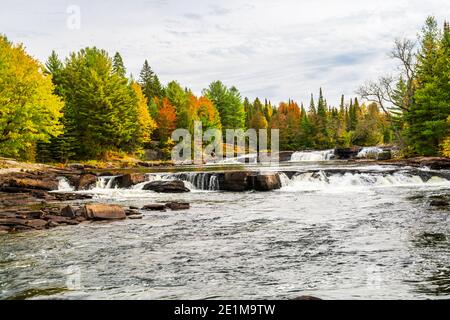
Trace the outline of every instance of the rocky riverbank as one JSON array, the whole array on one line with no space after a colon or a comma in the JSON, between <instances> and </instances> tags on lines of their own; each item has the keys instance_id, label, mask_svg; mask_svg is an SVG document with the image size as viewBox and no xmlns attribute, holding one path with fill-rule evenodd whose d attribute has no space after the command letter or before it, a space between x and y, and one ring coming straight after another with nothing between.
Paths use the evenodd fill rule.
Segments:
<instances>
[{"instance_id":1,"label":"rocky riverbank","mask_svg":"<svg viewBox=\"0 0 450 320\"><path fill-rule=\"evenodd\" d=\"M82 223L89 223L102 220L140 219L145 211L186 210L190 208L189 203L172 202L168 203L150 203L141 208L131 208L100 204L95 202L89 192L80 193L74 192L55 192L58 188L61 179L66 179L75 191L88 190L95 186L101 176L116 176L112 182L112 187L125 189L147 181L145 173L138 172L121 174L119 169L107 172L103 171L96 171L80 165L72 165L65 168L59 168L42 165L18 164L10 163L9 167L1 167L0 172L0 232L15 232L50 228L67 225L76 225ZM209 175L214 175L217 180L217 190L223 191L240 192L251 190L258 191L269 191L281 188L280 174L273 172L266 173L245 170L231 171L224 170L219 172L204 172L202 177L210 179ZM416 158L402 160L370 161L370 164L408 166L417 168L427 167L432 170L450 170L450 159L442 158ZM178 173L178 180L162 181L148 181L142 189L154 192L175 194L185 192L190 192L183 181L189 181L188 177L189 173ZM448 178L448 172L442 171L442 175ZM343 162L352 164L352 160ZM282 172L289 176L289 172ZM428 172L419 172L423 175ZM345 169L335 169L345 171Z\"/></svg>"},{"instance_id":2,"label":"rocky riverbank","mask_svg":"<svg viewBox=\"0 0 450 320\"><path fill-rule=\"evenodd\" d=\"M143 208L125 207L95 203L90 194L70 192L56 192L61 179L67 179L78 190L87 190L95 184L98 177L97 173L86 172L82 170L68 169L60 169L52 167L39 167L33 168L3 171L0 175L0 233L48 229L61 226L76 225L83 223L91 223L97 221L107 221L127 219L140 219L145 211L185 210L191 208L188 203L173 202L158 204L149 204ZM117 179L118 187L125 188L146 180L144 174L125 174Z\"/></svg>"}]
</instances>

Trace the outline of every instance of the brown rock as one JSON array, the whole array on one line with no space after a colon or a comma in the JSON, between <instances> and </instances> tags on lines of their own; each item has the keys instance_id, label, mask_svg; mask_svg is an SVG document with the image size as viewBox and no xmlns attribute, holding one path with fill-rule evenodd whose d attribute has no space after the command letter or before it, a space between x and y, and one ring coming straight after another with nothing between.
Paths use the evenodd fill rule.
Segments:
<instances>
[{"instance_id":1,"label":"brown rock","mask_svg":"<svg viewBox=\"0 0 450 320\"><path fill-rule=\"evenodd\" d=\"M21 225L26 226L27 220L23 219L13 218L0 218L0 225L5 226L14 226Z\"/></svg>"},{"instance_id":2,"label":"brown rock","mask_svg":"<svg viewBox=\"0 0 450 320\"><path fill-rule=\"evenodd\" d=\"M186 210L190 208L190 204L189 203L175 202L170 202L165 204L166 207L172 210Z\"/></svg>"},{"instance_id":3,"label":"brown rock","mask_svg":"<svg viewBox=\"0 0 450 320\"><path fill-rule=\"evenodd\" d=\"M220 188L221 190L230 191L243 191L248 190L248 178L250 174L250 172L242 171L239 171L235 172L225 172L224 176L223 177L223 183L221 180L220 184Z\"/></svg>"},{"instance_id":4,"label":"brown rock","mask_svg":"<svg viewBox=\"0 0 450 320\"><path fill-rule=\"evenodd\" d=\"M125 210L126 215L129 216L138 215L142 214L137 210L133 209L129 209Z\"/></svg>"},{"instance_id":5,"label":"brown rock","mask_svg":"<svg viewBox=\"0 0 450 320\"><path fill-rule=\"evenodd\" d=\"M129 218L127 219L141 219L144 217L141 215L132 215L127 217Z\"/></svg>"},{"instance_id":6,"label":"brown rock","mask_svg":"<svg viewBox=\"0 0 450 320\"><path fill-rule=\"evenodd\" d=\"M143 190L149 190L154 191L160 193L179 193L190 192L190 190L189 189L185 187L184 182L180 180L172 180L170 181L154 181L150 182L143 187Z\"/></svg>"},{"instance_id":7,"label":"brown rock","mask_svg":"<svg viewBox=\"0 0 450 320\"><path fill-rule=\"evenodd\" d=\"M120 188L128 188L132 186L146 181L146 177L145 174L141 173L135 173L131 174L127 174L117 177L114 181L115 185Z\"/></svg>"},{"instance_id":8,"label":"brown rock","mask_svg":"<svg viewBox=\"0 0 450 320\"><path fill-rule=\"evenodd\" d=\"M47 225L49 228L53 228L59 226L60 224L54 221L48 221Z\"/></svg>"},{"instance_id":9,"label":"brown rock","mask_svg":"<svg viewBox=\"0 0 450 320\"><path fill-rule=\"evenodd\" d=\"M165 211L166 208L164 204L148 204L143 207L142 210L159 211Z\"/></svg>"},{"instance_id":10,"label":"brown rock","mask_svg":"<svg viewBox=\"0 0 450 320\"><path fill-rule=\"evenodd\" d=\"M48 221L41 219L31 219L33 220L28 220L26 223L26 225L36 229L43 229L47 226L48 222Z\"/></svg>"},{"instance_id":11,"label":"brown rock","mask_svg":"<svg viewBox=\"0 0 450 320\"><path fill-rule=\"evenodd\" d=\"M58 181L55 179L41 179L37 178L14 178L7 180L3 185L5 191L9 186L10 190L14 190L15 187L18 190L23 189L26 193L30 190L39 190L50 191L58 189Z\"/></svg>"},{"instance_id":12,"label":"brown rock","mask_svg":"<svg viewBox=\"0 0 450 320\"><path fill-rule=\"evenodd\" d=\"M76 184L75 186L77 190L84 190L88 189L96 184L97 180L97 176L93 174L89 173L85 173L87 174L82 174L76 182Z\"/></svg>"},{"instance_id":13,"label":"brown rock","mask_svg":"<svg viewBox=\"0 0 450 320\"><path fill-rule=\"evenodd\" d=\"M95 204L91 204L86 206L85 204L84 217L88 219L101 220L106 220L125 219L126 215L124 209L117 205Z\"/></svg>"},{"instance_id":14,"label":"brown rock","mask_svg":"<svg viewBox=\"0 0 450 320\"><path fill-rule=\"evenodd\" d=\"M259 174L257 175L252 177L250 185L250 188L255 190L258 191L269 191L282 188L281 187L281 181L278 173L272 173L268 174Z\"/></svg>"},{"instance_id":15,"label":"brown rock","mask_svg":"<svg viewBox=\"0 0 450 320\"><path fill-rule=\"evenodd\" d=\"M74 208L69 205L61 209L60 214L60 215L64 217L68 217L72 218L76 217L76 213Z\"/></svg>"}]
</instances>

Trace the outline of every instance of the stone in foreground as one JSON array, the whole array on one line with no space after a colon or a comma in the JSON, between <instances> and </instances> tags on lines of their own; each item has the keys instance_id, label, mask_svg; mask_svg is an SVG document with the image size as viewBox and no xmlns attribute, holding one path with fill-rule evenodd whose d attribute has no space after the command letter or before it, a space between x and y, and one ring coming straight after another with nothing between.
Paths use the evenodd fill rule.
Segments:
<instances>
[{"instance_id":1,"label":"stone in foreground","mask_svg":"<svg viewBox=\"0 0 450 320\"><path fill-rule=\"evenodd\" d=\"M124 209L117 205L95 204L91 204L89 205L85 205L84 210L84 217L88 219L97 220L110 220L125 219L126 215Z\"/></svg>"},{"instance_id":2,"label":"stone in foreground","mask_svg":"<svg viewBox=\"0 0 450 320\"><path fill-rule=\"evenodd\" d=\"M143 207L142 210L157 211L165 211L166 208L164 204L148 204Z\"/></svg>"},{"instance_id":3,"label":"stone in foreground","mask_svg":"<svg viewBox=\"0 0 450 320\"><path fill-rule=\"evenodd\" d=\"M170 209L175 211L178 210L186 210L190 208L190 204L189 203L177 202L168 202L170 203L166 203L165 206Z\"/></svg>"}]
</instances>

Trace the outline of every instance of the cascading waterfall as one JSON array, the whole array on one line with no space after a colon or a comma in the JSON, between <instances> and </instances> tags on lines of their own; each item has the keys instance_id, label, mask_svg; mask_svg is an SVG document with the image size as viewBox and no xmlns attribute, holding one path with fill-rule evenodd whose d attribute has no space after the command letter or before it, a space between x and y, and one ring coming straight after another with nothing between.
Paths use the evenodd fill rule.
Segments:
<instances>
[{"instance_id":1,"label":"cascading waterfall","mask_svg":"<svg viewBox=\"0 0 450 320\"><path fill-rule=\"evenodd\" d=\"M351 189L361 189L373 187L379 187L402 186L450 184L450 181L438 175L429 174L425 172L410 172L406 171L392 172L344 172L340 173L334 172L328 172L324 170L304 172L295 174L290 180L286 175L280 174L281 181L283 186L282 190L289 191L334 190L338 190L343 191Z\"/></svg>"},{"instance_id":2,"label":"cascading waterfall","mask_svg":"<svg viewBox=\"0 0 450 320\"><path fill-rule=\"evenodd\" d=\"M112 189L114 184L114 181L117 176L104 176L102 177L98 177L97 179L95 188L102 189Z\"/></svg>"},{"instance_id":3,"label":"cascading waterfall","mask_svg":"<svg viewBox=\"0 0 450 320\"><path fill-rule=\"evenodd\" d=\"M200 173L196 172L189 172L187 173L176 173L171 175L172 179L177 179L185 181L192 185L195 189L204 190L211 190L211 191L219 189L219 182L218 177L216 173L212 173L204 172Z\"/></svg>"},{"instance_id":4,"label":"cascading waterfall","mask_svg":"<svg viewBox=\"0 0 450 320\"><path fill-rule=\"evenodd\" d=\"M335 156L334 149L329 149L331 150L313 151L301 151L293 153L291 157L291 162L313 161L326 161L334 159Z\"/></svg>"},{"instance_id":5,"label":"cascading waterfall","mask_svg":"<svg viewBox=\"0 0 450 320\"><path fill-rule=\"evenodd\" d=\"M379 153L383 152L383 149L376 147L366 147L362 149L361 150L357 155L357 158L370 159L376 159Z\"/></svg>"},{"instance_id":6,"label":"cascading waterfall","mask_svg":"<svg viewBox=\"0 0 450 320\"><path fill-rule=\"evenodd\" d=\"M212 161L208 162L209 165L222 164L257 164L257 154L255 153L248 153L250 154L246 154L231 158L226 158L222 160L218 161Z\"/></svg>"},{"instance_id":7,"label":"cascading waterfall","mask_svg":"<svg viewBox=\"0 0 450 320\"><path fill-rule=\"evenodd\" d=\"M70 184L67 178L63 177L59 177L61 178L58 178L58 191L63 192L67 192L74 191L74 187L70 185Z\"/></svg>"}]
</instances>

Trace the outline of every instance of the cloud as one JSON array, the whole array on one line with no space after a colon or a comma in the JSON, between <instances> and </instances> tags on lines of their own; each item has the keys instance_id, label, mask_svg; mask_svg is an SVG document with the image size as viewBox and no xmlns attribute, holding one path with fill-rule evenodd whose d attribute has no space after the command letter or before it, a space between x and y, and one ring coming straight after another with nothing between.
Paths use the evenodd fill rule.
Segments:
<instances>
[{"instance_id":1,"label":"cloud","mask_svg":"<svg viewBox=\"0 0 450 320\"><path fill-rule=\"evenodd\" d=\"M0 11L0 28L11 40L24 43L31 54L44 61L53 48L62 56L86 46L95 46L104 48L113 54L116 50L122 53L129 72L138 75L144 60L148 59L153 68L164 82L176 79L184 86L189 86L198 94L213 80L222 80L228 85L234 85L246 96L253 99L257 96L276 102L290 98L308 103L311 91L317 94L319 87L323 87L328 101L333 104L338 104L341 94L353 95L356 88L366 80L393 70L393 63L387 56L394 39L398 37L414 37L429 14L434 14L441 22L450 15L450 3L445 0L432 0L425 3L417 0L379 0L375 2L322 0L312 1L285 0L281 1L257 0L219 2L211 0L162 0L104 1L78 0L70 1L44 0L37 2L5 0ZM81 30L70 30L66 29L67 9L68 5L78 5L81 10Z\"/></svg>"}]
</instances>

